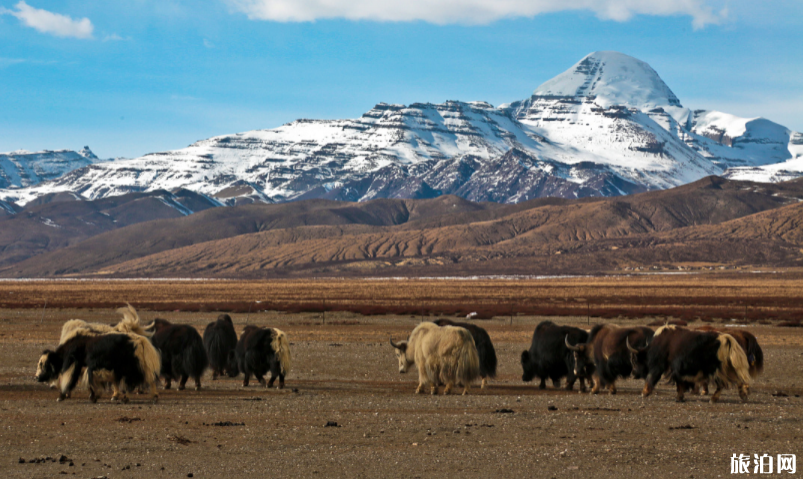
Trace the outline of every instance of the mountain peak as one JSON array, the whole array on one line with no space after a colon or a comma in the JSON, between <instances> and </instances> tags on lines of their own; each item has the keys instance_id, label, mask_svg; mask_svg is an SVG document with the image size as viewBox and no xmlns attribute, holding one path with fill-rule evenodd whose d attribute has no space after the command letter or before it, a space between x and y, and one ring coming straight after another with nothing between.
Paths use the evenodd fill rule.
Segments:
<instances>
[{"instance_id":1,"label":"mountain peak","mask_svg":"<svg viewBox=\"0 0 803 479\"><path fill-rule=\"evenodd\" d=\"M600 51L589 54L569 69L538 87L532 96L585 97L594 97L596 103L604 107L619 105L647 109L662 106L681 106L679 100L655 71L647 63L627 55L613 51Z\"/></svg>"}]
</instances>

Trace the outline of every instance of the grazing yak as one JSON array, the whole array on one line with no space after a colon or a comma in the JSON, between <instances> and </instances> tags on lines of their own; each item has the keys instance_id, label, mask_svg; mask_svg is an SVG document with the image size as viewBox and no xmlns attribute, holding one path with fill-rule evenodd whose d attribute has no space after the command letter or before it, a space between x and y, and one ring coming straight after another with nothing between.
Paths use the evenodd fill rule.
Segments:
<instances>
[{"instance_id":1,"label":"grazing yak","mask_svg":"<svg viewBox=\"0 0 803 479\"><path fill-rule=\"evenodd\" d=\"M645 346L652 338L654 333L652 329L645 327L633 327L625 328L612 325L596 325L589 334L587 342L573 345L569 341L569 336L565 338L566 347L573 351L574 359L574 374L578 375L592 365L594 370L593 377L594 383L591 393L596 395L602 387L608 388L610 394L616 394L616 387L615 383L618 378L629 378L633 370L630 354L627 344L638 346ZM637 375L635 379L643 379Z\"/></svg>"},{"instance_id":2,"label":"grazing yak","mask_svg":"<svg viewBox=\"0 0 803 479\"><path fill-rule=\"evenodd\" d=\"M482 379L481 388L485 388L487 384L487 379L496 377L497 367L497 358L495 350L490 338L486 330L478 326L472 324L459 322L454 322L448 319L440 319L433 322L439 326L454 326L461 327L468 330L474 340L480 363L480 376Z\"/></svg>"},{"instance_id":3,"label":"grazing yak","mask_svg":"<svg viewBox=\"0 0 803 479\"><path fill-rule=\"evenodd\" d=\"M743 350L734 337L728 334L712 332L694 331L675 326L664 326L657 330L651 343L645 347L634 347L626 341L636 373L645 379L645 385L641 395L647 398L653 391L655 386L664 374L669 374L670 381L677 385L677 402L683 402L685 391L694 387L694 384L713 379L717 387L710 399L711 404L717 402L723 388L736 383L742 401L747 402L748 387L751 380L748 360Z\"/></svg>"},{"instance_id":4,"label":"grazing yak","mask_svg":"<svg viewBox=\"0 0 803 479\"><path fill-rule=\"evenodd\" d=\"M61 377L59 402L67 397L78 381L82 369L86 367L85 377L89 388L91 401L96 403L105 384L110 383L113 389L112 400L120 400L124 403L129 402L125 391L146 386L150 388L155 403L158 399L155 382L160 371L160 359L159 354L147 338L133 333L110 333L93 336L75 334L69 338L54 351L45 350L39 360L36 377L38 381L45 382Z\"/></svg>"},{"instance_id":5,"label":"grazing yak","mask_svg":"<svg viewBox=\"0 0 803 479\"><path fill-rule=\"evenodd\" d=\"M763 351L758 342L756 337L750 332L741 330L721 329L714 328L710 326L704 326L697 329L701 331L705 331L730 334L737 341L744 351L747 356L749 367L749 371L751 378L755 378L763 372L764 362ZM708 381L698 383L701 395L708 395Z\"/></svg>"},{"instance_id":6,"label":"grazing yak","mask_svg":"<svg viewBox=\"0 0 803 479\"><path fill-rule=\"evenodd\" d=\"M593 365L588 364L585 369L575 371L573 351L567 347L567 344L586 343L589 333L579 328L567 326L559 326L550 321L543 321L537 325L533 335L530 350L521 352L521 363L523 370L522 381L529 382L536 377L540 378L539 389L545 389L547 377L551 379L555 387L560 387L560 382L563 377L567 377L566 390L572 390L575 381L579 379L580 383L580 392L585 392L585 380L590 378L593 371Z\"/></svg>"},{"instance_id":7,"label":"grazing yak","mask_svg":"<svg viewBox=\"0 0 803 479\"><path fill-rule=\"evenodd\" d=\"M245 326L235 349L236 362L230 364L229 376L235 377L240 370L244 373L243 387L248 387L252 373L260 383L269 388L273 386L275 379L279 378L279 389L283 389L285 377L290 369L291 358L288 338L283 331L273 328L262 328L254 326ZM272 373L270 379L266 384L263 376L268 372Z\"/></svg>"},{"instance_id":8,"label":"grazing yak","mask_svg":"<svg viewBox=\"0 0 803 479\"><path fill-rule=\"evenodd\" d=\"M121 333L132 333L144 336L150 336L141 325L139 316L137 312L130 304L126 303L127 307L118 308L117 313L122 315L123 319L119 323L114 326L101 323L90 323L86 321L78 319L68 320L63 326L59 344L63 344L72 337L75 331L82 330L83 334L92 335L98 335L118 332Z\"/></svg>"},{"instance_id":9,"label":"grazing yak","mask_svg":"<svg viewBox=\"0 0 803 479\"><path fill-rule=\"evenodd\" d=\"M201 390L201 378L208 365L208 361L202 338L193 326L173 324L166 320L156 318L145 330L152 333L151 340L153 344L161 354L161 375L165 380L165 389L170 389L173 380L179 381L178 390L183 390L189 378L193 378L196 390Z\"/></svg>"},{"instance_id":10,"label":"grazing yak","mask_svg":"<svg viewBox=\"0 0 803 479\"><path fill-rule=\"evenodd\" d=\"M416 390L417 395L428 384L434 396L440 385L445 385L444 394L449 394L454 385L463 385L463 395L467 394L471 384L480 374L480 362L474 340L470 332L462 327L450 326L441 327L433 323L423 322L414 329L406 341L394 342L390 338L390 343L394 348L398 360L400 373L406 373L409 367L416 364L419 375L419 384Z\"/></svg>"},{"instance_id":11,"label":"grazing yak","mask_svg":"<svg viewBox=\"0 0 803 479\"><path fill-rule=\"evenodd\" d=\"M227 373L231 373L229 366L232 362L237 342L237 335L235 331L231 317L227 314L221 314L215 322L209 323L204 332L203 339L212 373L212 379L215 380L220 375Z\"/></svg>"}]
</instances>

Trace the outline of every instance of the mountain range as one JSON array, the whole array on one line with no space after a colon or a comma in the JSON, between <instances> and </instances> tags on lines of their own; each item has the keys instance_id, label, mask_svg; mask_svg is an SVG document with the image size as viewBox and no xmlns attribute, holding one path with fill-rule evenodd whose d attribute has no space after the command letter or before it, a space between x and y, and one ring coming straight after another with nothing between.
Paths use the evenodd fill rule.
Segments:
<instances>
[{"instance_id":1,"label":"mountain range","mask_svg":"<svg viewBox=\"0 0 803 479\"><path fill-rule=\"evenodd\" d=\"M624 196L575 199L543 198L511 204L471 202L451 194L429 199L376 199L358 203L318 199L272 204L259 203L226 208L214 208L200 195L187 191L179 197L167 192L135 193L92 201L64 199L25 207L19 214L0 217L0 277L204 277L245 278L331 276L428 276L585 274L648 270L690 270L747 267L791 268L803 266L803 178L779 183L743 182L713 176L679 187ZM150 208L160 208L161 219L149 220L137 215Z\"/></svg>"},{"instance_id":2,"label":"mountain range","mask_svg":"<svg viewBox=\"0 0 803 479\"><path fill-rule=\"evenodd\" d=\"M450 194L475 202L517 203L543 197L575 198L616 196L676 187L713 175L742 180L777 182L803 176L803 135L763 118L746 119L720 112L688 109L647 63L617 52L595 52L539 87L528 98L495 107L485 102L414 103L410 105L378 104L359 118L347 120L297 120L275 129L253 131L202 140L183 149L150 154L134 159L98 162L86 155L65 162L62 176L56 167L36 172L17 166L24 174L9 173L10 155L0 156L5 177L0 177L0 208L8 214L44 195L69 192L92 200L132 193L189 190L220 204L276 203L309 199L364 201L380 198L424 199Z\"/></svg>"}]
</instances>

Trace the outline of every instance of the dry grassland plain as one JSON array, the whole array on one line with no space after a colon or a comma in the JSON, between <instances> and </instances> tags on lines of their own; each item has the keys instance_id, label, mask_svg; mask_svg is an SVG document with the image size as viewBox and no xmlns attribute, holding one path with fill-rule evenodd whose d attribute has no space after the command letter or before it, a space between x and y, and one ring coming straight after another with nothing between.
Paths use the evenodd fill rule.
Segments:
<instances>
[{"instance_id":1,"label":"dry grassland plain","mask_svg":"<svg viewBox=\"0 0 803 479\"><path fill-rule=\"evenodd\" d=\"M732 454L797 454L802 460L803 328L778 326L800 317L802 280L794 275L757 275L661 276L531 280L219 281L41 281L0 283L0 471L3 477L189 477L444 477L727 477ZM241 378L212 380L208 372L201 391L161 391L158 405L134 394L129 404L89 403L87 391L80 386L69 401L56 403L57 393L32 379L41 350L56 347L62 323L71 317L113 324L118 319L113 310L128 300L139 309L144 322L157 317L202 329L224 309L231 311L238 333L246 323L283 329L290 339L294 363L284 390L242 387ZM748 329L757 336L765 352L765 371L752 385L749 403L741 404L734 389L724 392L722 403L710 405L707 398L689 395L686 403L674 403L674 387L661 383L656 397L640 398L640 381L622 380L618 395L586 395L522 382L519 356L528 346L536 323L546 319L581 327L600 322L633 325L680 318L685 311L690 328L707 325ZM403 339L419 321L470 311L502 312L509 312L473 322L487 329L499 355L499 375L485 391L474 386L469 396L415 395L416 372L400 375L387 338ZM549 307L555 315L534 314Z\"/></svg>"}]
</instances>

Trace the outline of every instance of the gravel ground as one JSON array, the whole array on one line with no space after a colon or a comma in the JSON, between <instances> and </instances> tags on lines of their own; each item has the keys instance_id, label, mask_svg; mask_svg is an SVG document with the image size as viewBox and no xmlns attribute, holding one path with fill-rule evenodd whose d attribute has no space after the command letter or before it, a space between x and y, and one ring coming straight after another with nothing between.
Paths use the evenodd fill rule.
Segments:
<instances>
[{"instance_id":1,"label":"gravel ground","mask_svg":"<svg viewBox=\"0 0 803 479\"><path fill-rule=\"evenodd\" d=\"M114 323L113 312L101 310L67 310L48 313L43 321L34 310L0 310L0 449L0 473L4 477L52 477L62 474L91 478L164 477L428 477L459 474L463 477L648 477L709 478L729 476L732 454L797 454L801 451L803 404L803 374L799 365L803 354L803 330L763 326L751 328L765 348L766 370L753 386L748 404L740 403L735 390L726 391L720 404L710 405L705 398L690 396L685 404L675 403L673 387L661 385L656 396L641 399L639 381L621 381L619 394L593 396L549 388L545 392L521 381L520 352L527 347L538 318L482 321L494 341L500 361L499 376L486 391L474 388L469 396L414 395L416 372L400 375L387 337L404 338L418 318L329 315L324 326L317 315L250 314L249 323L282 328L291 339L293 363L286 390L241 387L241 379L212 381L208 373L202 391L162 391L156 406L136 394L129 404L89 403L87 391L79 387L70 400L57 404L55 391L33 381L36 359L43 348L56 346L62 321L74 317ZM216 313L166 315L171 321L193 324L202 330ZM245 315L235 316L238 332L245 323ZM143 311L144 321L156 316Z\"/></svg>"}]
</instances>

